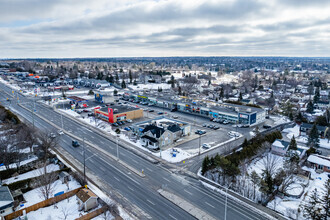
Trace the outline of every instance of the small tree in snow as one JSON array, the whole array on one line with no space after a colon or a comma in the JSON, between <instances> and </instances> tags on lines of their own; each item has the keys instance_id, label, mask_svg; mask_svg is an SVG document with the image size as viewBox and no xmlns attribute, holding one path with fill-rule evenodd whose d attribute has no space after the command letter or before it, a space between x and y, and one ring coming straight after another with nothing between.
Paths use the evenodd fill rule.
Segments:
<instances>
[{"instance_id":1,"label":"small tree in snow","mask_svg":"<svg viewBox=\"0 0 330 220\"><path fill-rule=\"evenodd\" d=\"M316 187L311 193L310 197L309 195L309 199L303 206L303 216L308 219L319 220L317 219L322 219L322 207L320 202Z\"/></svg>"}]
</instances>

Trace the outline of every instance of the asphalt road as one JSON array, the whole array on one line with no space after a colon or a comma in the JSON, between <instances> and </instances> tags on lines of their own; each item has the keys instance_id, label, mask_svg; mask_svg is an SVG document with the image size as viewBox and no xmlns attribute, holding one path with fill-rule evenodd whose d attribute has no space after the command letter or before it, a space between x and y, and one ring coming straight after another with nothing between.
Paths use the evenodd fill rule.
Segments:
<instances>
[{"instance_id":1,"label":"asphalt road","mask_svg":"<svg viewBox=\"0 0 330 220\"><path fill-rule=\"evenodd\" d=\"M164 188L187 200L194 205L207 212L216 218L223 219L225 199L223 195L206 190L199 181L191 178L178 175L170 172L160 164L156 165L149 162L127 150L119 145L119 158L126 163L138 170L144 169L146 177L141 178L131 173L125 168L105 155L87 145L86 156L87 160L86 167L94 173L131 202L140 208L154 219L193 219L193 217L181 209L159 195L156 190L160 188ZM71 132L76 135L89 141L116 156L116 143L107 139L72 119L67 117L63 117L63 123L64 129ZM227 219L264 219L264 216L228 198ZM12 111L17 113L32 123L33 117L31 113L17 105L17 100L12 100L11 102L3 101L9 96L1 91L0 96L0 100L5 106L9 106ZM82 147L74 148L71 145L72 138L63 134L59 139L60 145L81 162L83 161ZM60 115L51 109L36 102L36 114L41 115L61 127L61 119ZM47 122L35 116L34 121L35 126L43 131L54 131L54 128ZM23 96L19 95L21 104L31 109L33 105L31 98L27 98ZM11 95L11 89L0 83L0 89L5 91Z\"/></svg>"}]
</instances>

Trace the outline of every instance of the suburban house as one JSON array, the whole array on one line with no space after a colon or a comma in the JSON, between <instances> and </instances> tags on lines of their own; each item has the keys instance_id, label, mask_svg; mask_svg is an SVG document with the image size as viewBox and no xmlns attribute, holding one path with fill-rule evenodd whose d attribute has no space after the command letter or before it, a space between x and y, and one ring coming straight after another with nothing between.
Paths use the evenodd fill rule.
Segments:
<instances>
[{"instance_id":1,"label":"suburban house","mask_svg":"<svg viewBox=\"0 0 330 220\"><path fill-rule=\"evenodd\" d=\"M79 190L77 194L76 194L78 201L79 206L79 210L83 210L86 212L98 206L98 202L97 200L98 198L91 190L84 188L80 190Z\"/></svg>"},{"instance_id":2,"label":"suburban house","mask_svg":"<svg viewBox=\"0 0 330 220\"><path fill-rule=\"evenodd\" d=\"M191 131L191 128L189 124L180 121L162 117L152 120L135 124L135 127L133 127L134 132L140 137L141 142L143 146L151 149L155 149L162 148L168 146L172 144L182 137L182 136L189 135Z\"/></svg>"},{"instance_id":3,"label":"suburban house","mask_svg":"<svg viewBox=\"0 0 330 220\"><path fill-rule=\"evenodd\" d=\"M277 155L281 156L285 156L287 153L289 146L290 142L278 139L277 139L272 143L271 148L271 153ZM296 152L299 156L300 159L305 155L306 151L307 150L300 146L297 146L297 150Z\"/></svg>"},{"instance_id":4,"label":"suburban house","mask_svg":"<svg viewBox=\"0 0 330 220\"><path fill-rule=\"evenodd\" d=\"M298 135L308 135L313 126L313 124L306 123L302 123L300 127L300 134ZM318 132L320 136L320 138L324 138L324 134L326 129L326 126L319 126L317 125Z\"/></svg>"},{"instance_id":5,"label":"suburban house","mask_svg":"<svg viewBox=\"0 0 330 220\"><path fill-rule=\"evenodd\" d=\"M330 174L330 157L323 156L314 154L308 157L307 160L315 170L320 171L329 172Z\"/></svg>"},{"instance_id":6,"label":"suburban house","mask_svg":"<svg viewBox=\"0 0 330 220\"><path fill-rule=\"evenodd\" d=\"M14 200L10 191L8 187L6 186L0 186L0 217L6 216L7 215L13 212L14 204Z\"/></svg>"}]
</instances>

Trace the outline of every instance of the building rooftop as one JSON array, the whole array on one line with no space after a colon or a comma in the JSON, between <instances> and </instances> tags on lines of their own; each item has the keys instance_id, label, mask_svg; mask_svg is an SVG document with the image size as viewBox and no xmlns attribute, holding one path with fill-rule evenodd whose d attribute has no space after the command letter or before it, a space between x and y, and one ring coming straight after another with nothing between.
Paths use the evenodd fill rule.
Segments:
<instances>
[{"instance_id":1,"label":"building rooftop","mask_svg":"<svg viewBox=\"0 0 330 220\"><path fill-rule=\"evenodd\" d=\"M1 186L0 189L0 208L8 205L14 201L14 200L10 191L8 187L6 186Z\"/></svg>"},{"instance_id":2,"label":"building rooftop","mask_svg":"<svg viewBox=\"0 0 330 220\"><path fill-rule=\"evenodd\" d=\"M135 107L123 105L113 105L108 107L103 107L99 109L100 111L104 112L108 112L108 108L112 108L114 110L114 114L122 113L132 111L140 109ZM115 109L117 109L116 113L115 110Z\"/></svg>"}]
</instances>

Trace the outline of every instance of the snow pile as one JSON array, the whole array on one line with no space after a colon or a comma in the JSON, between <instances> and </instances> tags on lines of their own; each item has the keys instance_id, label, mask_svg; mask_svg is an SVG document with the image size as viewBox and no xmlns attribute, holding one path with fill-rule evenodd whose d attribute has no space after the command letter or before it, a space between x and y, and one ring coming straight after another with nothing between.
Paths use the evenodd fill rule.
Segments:
<instances>
[{"instance_id":1,"label":"snow pile","mask_svg":"<svg viewBox=\"0 0 330 220\"><path fill-rule=\"evenodd\" d=\"M300 126L298 125L294 126L296 127L291 128L287 128L282 131L282 132L287 133L289 133L285 136L287 136L287 138L291 139L293 136L294 134L295 138L299 136L300 135L300 131L298 130L300 130Z\"/></svg>"},{"instance_id":2,"label":"snow pile","mask_svg":"<svg viewBox=\"0 0 330 220\"><path fill-rule=\"evenodd\" d=\"M291 121L287 118L283 116L270 116L270 120L271 118L274 122L274 125L278 125L283 124L290 122Z\"/></svg>"},{"instance_id":3,"label":"snow pile","mask_svg":"<svg viewBox=\"0 0 330 220\"><path fill-rule=\"evenodd\" d=\"M162 88L164 90L172 88L170 84L162 83L150 83L148 84L142 84L134 85L130 85L127 87L133 90L157 90L158 88Z\"/></svg>"}]
</instances>

